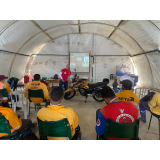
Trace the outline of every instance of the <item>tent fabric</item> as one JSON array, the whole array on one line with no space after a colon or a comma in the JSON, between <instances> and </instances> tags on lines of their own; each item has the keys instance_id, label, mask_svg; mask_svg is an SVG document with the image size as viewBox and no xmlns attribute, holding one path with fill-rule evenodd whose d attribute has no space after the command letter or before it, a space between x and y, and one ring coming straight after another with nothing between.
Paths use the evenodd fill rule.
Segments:
<instances>
[{"instance_id":1,"label":"tent fabric","mask_svg":"<svg viewBox=\"0 0 160 160\"><path fill-rule=\"evenodd\" d=\"M38 73L39 74L43 77L52 77L56 74L60 74L59 73L62 68L65 68L68 63L68 58L70 57L66 56L36 56L36 57L33 63L32 64L31 68L31 72L33 75Z\"/></svg>"},{"instance_id":2,"label":"tent fabric","mask_svg":"<svg viewBox=\"0 0 160 160\"><path fill-rule=\"evenodd\" d=\"M1 64L0 71L1 76L2 75L9 76L9 75L8 72L9 74L10 64L11 64L14 57L14 54L2 52L0 52L0 66Z\"/></svg>"},{"instance_id":3,"label":"tent fabric","mask_svg":"<svg viewBox=\"0 0 160 160\"><path fill-rule=\"evenodd\" d=\"M160 69L155 61L159 62L158 61L159 52L154 52L154 50L159 50L160 46L160 20L90 20L31 20L33 21L25 20L0 20L0 49L1 63L4 67L1 70L1 74L16 76L20 78L24 76L26 68L31 61L29 61L32 54L55 54L56 56L61 55L67 55L71 52L91 52L92 56L96 56L95 60L100 60L101 58L97 56L103 56L107 63L106 55L111 58L110 56L121 55L124 59L129 56L126 61L127 65L131 66L132 70L136 67L142 85L146 85L153 87L160 88L159 83L160 83L159 79L160 77L159 73ZM93 72L96 72L99 68L94 69L95 65L93 66ZM103 68L102 65L98 67ZM3 62L4 58L6 63ZM40 50L41 46L44 46ZM63 60L64 56L63 58L58 58ZM123 63L123 60L119 62ZM96 63L100 63L99 61Z\"/></svg>"},{"instance_id":4,"label":"tent fabric","mask_svg":"<svg viewBox=\"0 0 160 160\"><path fill-rule=\"evenodd\" d=\"M95 60L94 71L93 78L95 82L102 82L103 80L103 78L110 78L110 74L114 74L116 73L116 69L115 65L116 63L116 66L121 66L122 64L127 66L128 68L130 63L131 64L131 61L129 57L126 57L110 56L108 57L96 57ZM129 67L133 68L131 66ZM134 72L132 71L131 71L132 73Z\"/></svg>"},{"instance_id":5,"label":"tent fabric","mask_svg":"<svg viewBox=\"0 0 160 160\"><path fill-rule=\"evenodd\" d=\"M53 40L54 41L51 41L46 45L42 48L41 52L37 53L40 54L47 54L62 55L68 55L69 44L68 43L68 35L64 35L66 36L63 36Z\"/></svg>"},{"instance_id":6,"label":"tent fabric","mask_svg":"<svg viewBox=\"0 0 160 160\"><path fill-rule=\"evenodd\" d=\"M90 53L91 51L92 56L94 56L95 62L93 63L93 58L91 58L91 64L93 64L93 71L94 70L93 74L93 78L94 82L100 81L104 80L103 79L105 75L105 78L110 78L110 74L114 74L116 71L115 63L117 65L123 65L121 64L128 66L131 70L132 73L134 73L133 67L130 58L126 52L119 46L110 40L98 35L88 34L73 34L69 35L66 35L56 39L46 44L45 46L39 53L34 60L32 65L31 68L32 74L39 73L43 76L51 77L55 74L59 73L62 68L64 68L69 61L69 51L72 53L78 52L81 53ZM79 73L81 78L82 77L87 77L91 79L92 79L92 65L90 65L90 76L82 74ZM119 53L120 57L108 56L111 55L117 55ZM99 56L100 54L100 57L95 57L95 56ZM54 56L51 56L52 53ZM121 56L122 54L124 57ZM113 64L112 62L113 59Z\"/></svg>"},{"instance_id":7,"label":"tent fabric","mask_svg":"<svg viewBox=\"0 0 160 160\"><path fill-rule=\"evenodd\" d=\"M139 56L133 57L133 61L135 62L135 65L137 69L140 81L140 84L143 84L143 86L147 86L152 87L153 82L152 79L152 71L150 67L150 64L149 64L146 56L145 55L141 55Z\"/></svg>"},{"instance_id":8,"label":"tent fabric","mask_svg":"<svg viewBox=\"0 0 160 160\"><path fill-rule=\"evenodd\" d=\"M29 59L29 57L26 57L25 55L25 57L21 55L16 55L13 65L12 65L10 77L15 77L21 80L24 76L25 74L25 70L27 63Z\"/></svg>"}]
</instances>

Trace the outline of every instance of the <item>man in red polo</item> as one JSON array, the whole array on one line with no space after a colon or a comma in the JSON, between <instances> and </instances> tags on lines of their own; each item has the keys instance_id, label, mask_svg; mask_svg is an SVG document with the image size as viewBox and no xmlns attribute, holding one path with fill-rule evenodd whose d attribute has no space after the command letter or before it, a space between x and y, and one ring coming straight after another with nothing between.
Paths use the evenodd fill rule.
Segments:
<instances>
[{"instance_id":1,"label":"man in red polo","mask_svg":"<svg viewBox=\"0 0 160 160\"><path fill-rule=\"evenodd\" d=\"M68 89L68 77L70 77L70 83L71 81L71 73L69 63L68 65L67 63L66 68L62 69L59 75L60 76L60 80L59 85L61 88L64 84L65 91L66 90Z\"/></svg>"},{"instance_id":2,"label":"man in red polo","mask_svg":"<svg viewBox=\"0 0 160 160\"><path fill-rule=\"evenodd\" d=\"M110 87L107 86L103 88L101 92L101 95L105 101L107 105L100 110L99 110L97 122L96 127L96 131L99 136L104 134L106 123L108 118L118 123L126 124L127 123L131 123L137 120L138 118L138 111L136 107L132 102L128 101L119 101L114 92ZM107 139L112 140L122 140L124 139L116 138L106 137Z\"/></svg>"}]
</instances>

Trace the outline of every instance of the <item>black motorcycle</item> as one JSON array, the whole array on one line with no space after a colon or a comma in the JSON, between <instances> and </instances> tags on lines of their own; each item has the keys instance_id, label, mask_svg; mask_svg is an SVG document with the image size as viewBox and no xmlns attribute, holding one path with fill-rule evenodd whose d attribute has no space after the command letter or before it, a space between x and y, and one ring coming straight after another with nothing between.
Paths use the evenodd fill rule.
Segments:
<instances>
[{"instance_id":1,"label":"black motorcycle","mask_svg":"<svg viewBox=\"0 0 160 160\"><path fill-rule=\"evenodd\" d=\"M100 102L104 101L102 97L101 96L101 92L102 88L106 86L109 83L105 82L100 82L91 84L89 83L84 79L77 80L77 75L76 73L72 81L72 86L68 88L65 92L64 98L67 100L73 98L75 96L76 92L77 89L83 97L84 96L86 98L85 102L87 102L87 98L90 97L94 97L92 98L98 102Z\"/></svg>"}]
</instances>

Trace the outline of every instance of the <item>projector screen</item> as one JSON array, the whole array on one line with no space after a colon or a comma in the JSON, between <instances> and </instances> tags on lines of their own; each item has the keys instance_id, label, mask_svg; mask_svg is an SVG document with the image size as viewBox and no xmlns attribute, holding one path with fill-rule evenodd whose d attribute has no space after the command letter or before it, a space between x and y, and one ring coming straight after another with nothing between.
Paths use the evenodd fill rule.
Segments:
<instances>
[{"instance_id":1,"label":"projector screen","mask_svg":"<svg viewBox=\"0 0 160 160\"><path fill-rule=\"evenodd\" d=\"M89 53L70 53L70 70L71 72L75 72L74 68L75 70L76 68L76 72L89 72L89 66L90 62L89 64L90 60Z\"/></svg>"}]
</instances>

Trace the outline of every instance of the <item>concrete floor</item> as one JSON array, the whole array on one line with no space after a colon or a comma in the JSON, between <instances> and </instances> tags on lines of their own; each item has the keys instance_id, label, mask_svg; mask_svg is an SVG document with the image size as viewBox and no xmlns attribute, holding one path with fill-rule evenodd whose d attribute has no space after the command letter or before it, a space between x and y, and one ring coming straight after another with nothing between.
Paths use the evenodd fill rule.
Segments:
<instances>
[{"instance_id":1,"label":"concrete floor","mask_svg":"<svg viewBox=\"0 0 160 160\"><path fill-rule=\"evenodd\" d=\"M70 100L65 100L63 101L65 102L61 103L67 107L72 107L77 114L79 118L79 124L81 128L82 136L82 140L96 140L96 134L95 130L96 120L96 110L105 106L106 105L105 102L97 102L91 97L89 97L87 103L85 103L85 98L83 97L77 92L75 97ZM146 118L147 122L145 123L144 123L140 121L139 134L139 138L143 140L158 140L159 138L158 120L154 117L152 117L152 120L151 125L149 131L148 130L148 126L150 118L150 114L151 113L147 112ZM37 122L36 119L37 110L36 112L34 109L34 107L31 111L30 117L27 118L32 120L32 122ZM20 114L22 119L23 117L23 111L21 110L16 112L18 113L16 114ZM38 137L39 137L38 129L36 127L35 132ZM139 116L140 118L140 113Z\"/></svg>"}]
</instances>

